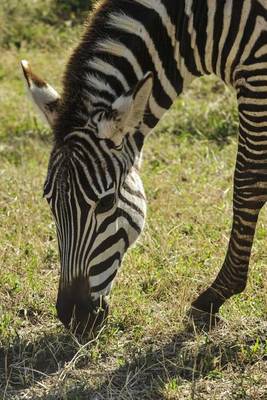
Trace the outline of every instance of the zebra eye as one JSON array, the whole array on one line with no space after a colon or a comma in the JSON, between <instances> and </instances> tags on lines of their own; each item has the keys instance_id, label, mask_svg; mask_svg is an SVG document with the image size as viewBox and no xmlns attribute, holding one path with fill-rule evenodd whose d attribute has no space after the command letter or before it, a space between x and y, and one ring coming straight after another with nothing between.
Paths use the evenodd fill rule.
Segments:
<instances>
[{"instance_id":1,"label":"zebra eye","mask_svg":"<svg viewBox=\"0 0 267 400\"><path fill-rule=\"evenodd\" d=\"M100 199L97 204L96 209L95 208L96 213L103 213L108 211L112 208L115 203L115 196L114 194L110 194Z\"/></svg>"}]
</instances>

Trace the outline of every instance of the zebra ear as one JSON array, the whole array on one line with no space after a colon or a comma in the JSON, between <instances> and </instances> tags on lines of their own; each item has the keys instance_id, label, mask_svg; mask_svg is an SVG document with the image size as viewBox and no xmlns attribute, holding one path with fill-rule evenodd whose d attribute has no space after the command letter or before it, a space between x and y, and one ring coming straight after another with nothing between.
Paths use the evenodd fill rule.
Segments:
<instances>
[{"instance_id":1,"label":"zebra ear","mask_svg":"<svg viewBox=\"0 0 267 400\"><path fill-rule=\"evenodd\" d=\"M99 126L99 136L105 138L111 139L118 147L121 143L126 133L133 132L138 129L143 121L144 115L153 86L153 74L149 71L137 84L134 88L127 93L119 97L112 105L111 113L109 118L101 122Z\"/></svg>"},{"instance_id":2,"label":"zebra ear","mask_svg":"<svg viewBox=\"0 0 267 400\"><path fill-rule=\"evenodd\" d=\"M22 59L21 64L28 91L33 102L37 107L48 124L52 127L57 116L60 102L60 97L56 90L52 87L46 82L34 73L33 73L28 61Z\"/></svg>"},{"instance_id":3,"label":"zebra ear","mask_svg":"<svg viewBox=\"0 0 267 400\"><path fill-rule=\"evenodd\" d=\"M128 125L132 128L136 128L143 120L146 108L152 91L153 85L153 76L152 72L148 72L143 78L143 79L139 81L132 92L131 100L131 104L127 121Z\"/></svg>"},{"instance_id":4,"label":"zebra ear","mask_svg":"<svg viewBox=\"0 0 267 400\"><path fill-rule=\"evenodd\" d=\"M128 127L126 128L134 129L142 122L149 98L151 94L153 86L153 76L152 72L148 72L136 85L136 86L125 95L122 96L114 102L112 106L113 110L117 111L118 115L121 119L123 125Z\"/></svg>"}]
</instances>

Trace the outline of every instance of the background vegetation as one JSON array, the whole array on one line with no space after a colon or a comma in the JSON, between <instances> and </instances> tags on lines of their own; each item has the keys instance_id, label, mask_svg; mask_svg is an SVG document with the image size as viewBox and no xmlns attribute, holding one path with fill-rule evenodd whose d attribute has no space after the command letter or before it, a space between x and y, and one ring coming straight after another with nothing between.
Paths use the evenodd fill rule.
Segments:
<instances>
[{"instance_id":1,"label":"background vegetation","mask_svg":"<svg viewBox=\"0 0 267 400\"><path fill-rule=\"evenodd\" d=\"M213 280L224 258L231 222L232 174L235 160L237 128L238 124L234 94L214 78L198 80L176 103L146 143L142 173L148 198L149 210L146 230L136 247L129 253L113 289L109 322L98 339L90 343L80 342L64 329L56 318L54 309L58 279L58 257L55 228L48 208L41 195L52 139L50 132L37 117L26 97L18 60L25 58L30 60L36 70L60 90L63 67L81 32L87 1L39 0L11 0L0 4L0 273L0 399L93 399L177 400L186 399L227 399L231 400L266 399L267 394L266 291L267 234L266 209L260 217L251 262L251 271L246 291L225 304L221 312L225 322L210 333L198 333L188 329L185 316L191 301Z\"/></svg>"}]
</instances>

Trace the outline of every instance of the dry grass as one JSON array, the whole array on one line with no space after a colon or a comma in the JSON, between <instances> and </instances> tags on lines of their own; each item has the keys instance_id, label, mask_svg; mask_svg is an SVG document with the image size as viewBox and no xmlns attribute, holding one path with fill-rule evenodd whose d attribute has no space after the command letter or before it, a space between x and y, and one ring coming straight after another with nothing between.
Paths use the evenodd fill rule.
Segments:
<instances>
[{"instance_id":1,"label":"dry grass","mask_svg":"<svg viewBox=\"0 0 267 400\"><path fill-rule=\"evenodd\" d=\"M90 343L79 344L75 338L67 334L51 333L51 329L35 342L33 332L26 338L21 338L9 351L7 362L10 368L6 378L8 398L20 399L163 399L265 399L267 388L266 352L266 326L260 320L257 327L253 327L250 320L240 319L238 328L235 323L226 323L223 328L217 328L210 334L196 334L185 329L170 337L166 336L160 340L145 338L141 348L133 343L129 346L123 337L117 338L116 352L102 350L100 355L99 343L103 336Z\"/></svg>"}]
</instances>

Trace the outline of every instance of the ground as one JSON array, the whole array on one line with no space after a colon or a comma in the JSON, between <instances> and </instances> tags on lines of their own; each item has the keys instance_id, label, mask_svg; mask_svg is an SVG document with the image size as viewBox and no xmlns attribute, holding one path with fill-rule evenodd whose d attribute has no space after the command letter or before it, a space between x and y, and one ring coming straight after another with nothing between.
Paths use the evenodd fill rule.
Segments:
<instances>
[{"instance_id":1,"label":"ground","mask_svg":"<svg viewBox=\"0 0 267 400\"><path fill-rule=\"evenodd\" d=\"M244 293L229 300L221 309L222 323L209 333L196 331L188 322L186 315L191 302L199 292L210 284L221 266L226 250L231 225L232 205L232 177L235 160L238 120L234 93L213 77L197 80L176 103L146 142L141 173L145 187L149 206L146 228L137 245L128 253L112 292L110 316L107 325L94 341L79 340L66 331L57 320L54 306L57 293L59 266L55 227L46 202L42 198L42 189L53 137L36 114L26 97L18 60L25 58L31 61L34 67L59 90L64 64L78 39L82 26L76 23L75 15L53 15L52 0L35 1L32 8L25 8L26 0L12 0L0 10L0 44L1 48L0 73L0 311L0 399L73 400L86 399L143 400L208 399L250 400L267 399L267 324L266 267L267 209L263 210L259 220L252 256L248 285ZM7 28L12 18L12 33Z\"/></svg>"}]
</instances>

